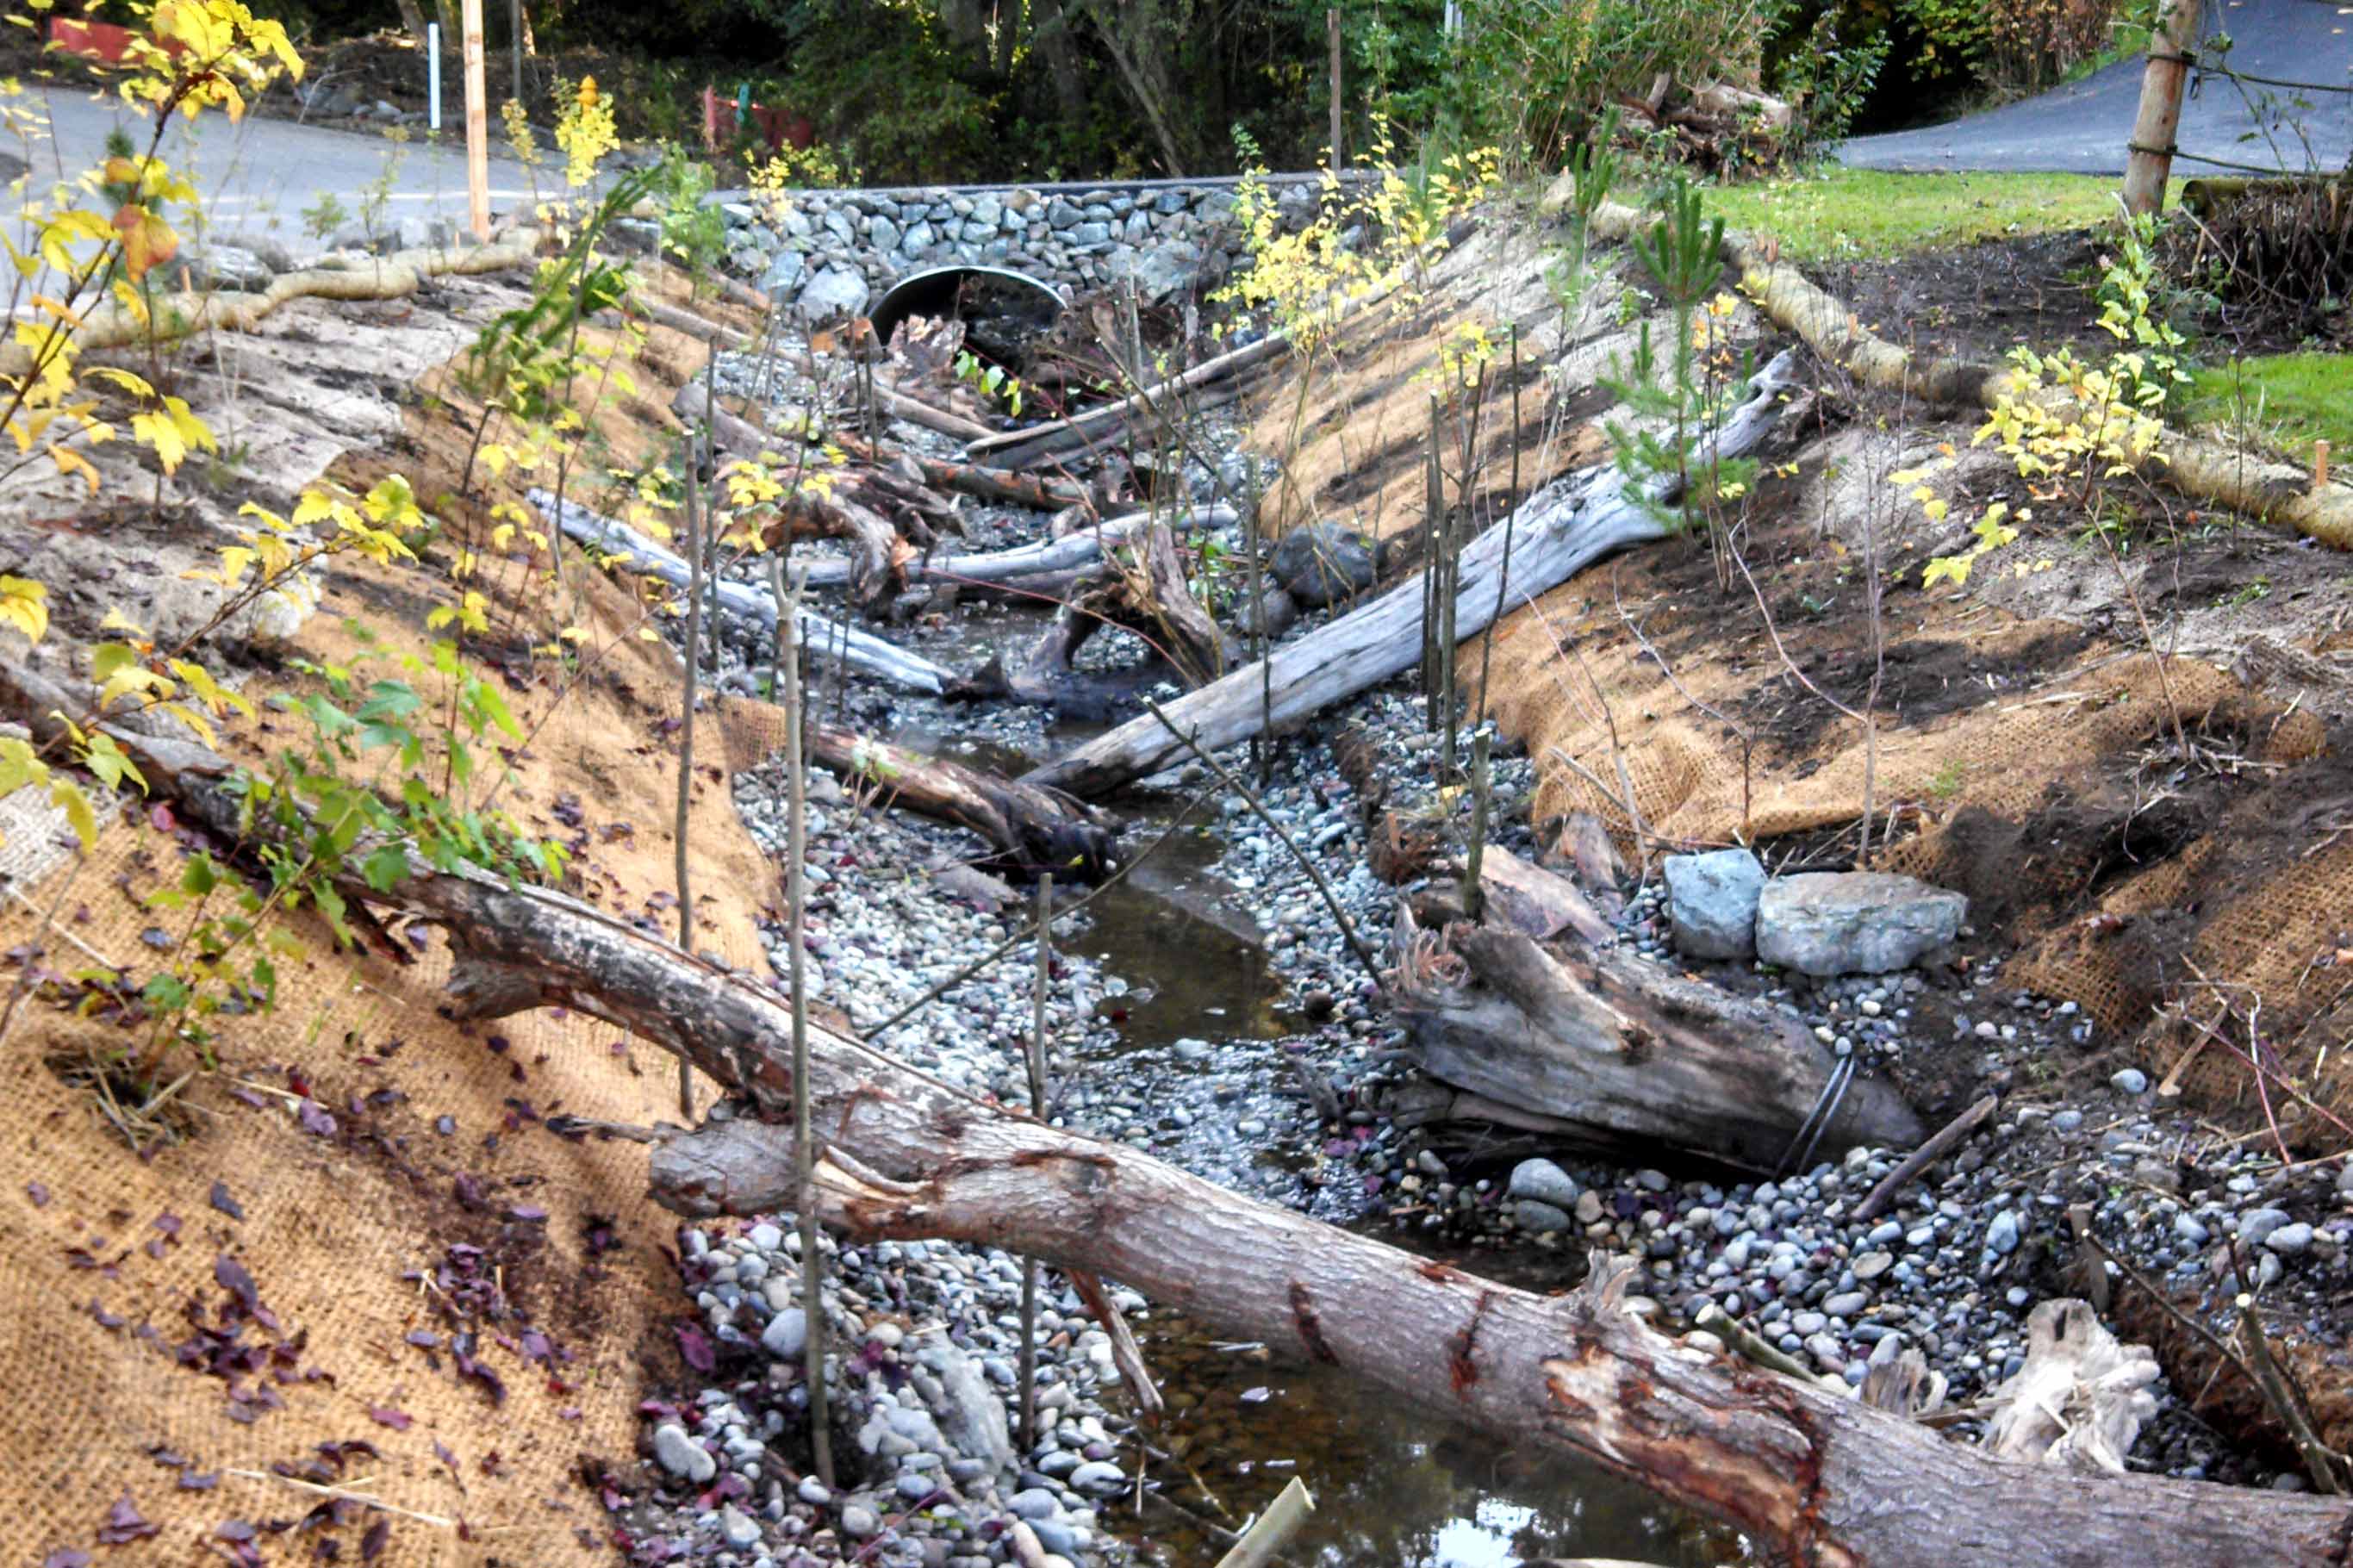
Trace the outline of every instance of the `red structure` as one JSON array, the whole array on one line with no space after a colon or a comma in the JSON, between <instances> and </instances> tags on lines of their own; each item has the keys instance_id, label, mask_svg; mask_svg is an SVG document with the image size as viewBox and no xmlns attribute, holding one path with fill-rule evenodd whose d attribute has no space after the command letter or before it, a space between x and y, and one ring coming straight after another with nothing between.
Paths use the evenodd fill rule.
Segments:
<instances>
[{"instance_id":1,"label":"red structure","mask_svg":"<svg viewBox=\"0 0 2353 1568\"><path fill-rule=\"evenodd\" d=\"M774 153L788 144L800 151L813 145L816 131L815 124L805 116L780 109L752 103L749 112L755 136ZM715 89L707 85L702 94L703 131L707 147L714 149L733 143L738 134L738 100L717 95Z\"/></svg>"}]
</instances>

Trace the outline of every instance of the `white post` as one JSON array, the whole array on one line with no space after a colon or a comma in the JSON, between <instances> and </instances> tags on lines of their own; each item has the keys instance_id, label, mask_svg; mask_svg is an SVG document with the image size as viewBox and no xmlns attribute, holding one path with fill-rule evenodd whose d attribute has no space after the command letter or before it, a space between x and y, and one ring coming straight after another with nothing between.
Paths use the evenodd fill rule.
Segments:
<instances>
[{"instance_id":1,"label":"white post","mask_svg":"<svg viewBox=\"0 0 2353 1568\"><path fill-rule=\"evenodd\" d=\"M428 54L428 110L430 130L438 132L442 123L440 26L438 21L427 23L427 37Z\"/></svg>"}]
</instances>

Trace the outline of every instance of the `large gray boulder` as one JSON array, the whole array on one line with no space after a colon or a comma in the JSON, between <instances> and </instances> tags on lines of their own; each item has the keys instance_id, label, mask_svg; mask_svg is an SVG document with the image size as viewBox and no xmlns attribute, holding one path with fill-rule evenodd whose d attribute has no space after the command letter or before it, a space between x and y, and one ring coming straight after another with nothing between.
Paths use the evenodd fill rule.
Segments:
<instances>
[{"instance_id":1,"label":"large gray boulder","mask_svg":"<svg viewBox=\"0 0 2353 1568\"><path fill-rule=\"evenodd\" d=\"M1744 847L1709 852L1669 857L1663 861L1672 935L1675 947L1687 956L1704 959L1744 959L1756 952L1756 929L1759 899L1766 883L1763 869L1753 852Z\"/></svg>"},{"instance_id":2,"label":"large gray boulder","mask_svg":"<svg viewBox=\"0 0 2353 1568\"><path fill-rule=\"evenodd\" d=\"M1776 879L1764 885L1757 910L1756 946L1759 958L1817 977L1900 971L1956 939L1966 918L1966 897L1910 877L1883 873L1807 873Z\"/></svg>"},{"instance_id":3,"label":"large gray boulder","mask_svg":"<svg viewBox=\"0 0 2353 1568\"><path fill-rule=\"evenodd\" d=\"M871 292L865 281L856 271L832 265L818 274L802 290L796 307L805 321L818 323L839 317L857 315L865 310Z\"/></svg>"},{"instance_id":4,"label":"large gray boulder","mask_svg":"<svg viewBox=\"0 0 2353 1568\"><path fill-rule=\"evenodd\" d=\"M1361 533L1335 522L1318 522L1292 530L1279 542L1271 563L1277 582L1301 605L1312 608L1324 606L1370 589L1377 578L1377 567L1372 549Z\"/></svg>"}]
</instances>

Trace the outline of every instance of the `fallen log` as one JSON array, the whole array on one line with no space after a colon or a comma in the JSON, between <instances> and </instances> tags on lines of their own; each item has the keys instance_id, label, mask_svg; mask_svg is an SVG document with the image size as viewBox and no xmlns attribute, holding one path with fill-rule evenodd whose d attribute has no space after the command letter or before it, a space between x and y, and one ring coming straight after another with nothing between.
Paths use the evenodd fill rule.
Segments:
<instances>
[{"instance_id":1,"label":"fallen log","mask_svg":"<svg viewBox=\"0 0 2353 1568\"><path fill-rule=\"evenodd\" d=\"M996 847L999 855L981 864L991 871L1033 879L1040 872L1095 881L1116 866L1117 824L1100 811L1060 795L843 730L812 723L806 731L807 758L849 783L878 788L884 803L975 831Z\"/></svg>"},{"instance_id":2,"label":"fallen log","mask_svg":"<svg viewBox=\"0 0 2353 1568\"><path fill-rule=\"evenodd\" d=\"M1074 505L1093 513L1097 509L1095 497L1090 486L1070 480L909 453L902 455L915 462L925 482L936 489L987 500L1053 512ZM834 441L851 456L877 464L885 460L877 447L851 437L837 436Z\"/></svg>"},{"instance_id":3,"label":"fallen log","mask_svg":"<svg viewBox=\"0 0 2353 1568\"><path fill-rule=\"evenodd\" d=\"M1255 662L1167 705L1168 717L1207 751L1219 751L1267 731L1279 731L1414 666L1419 657L1425 595L1418 578L1328 624L1271 656L1270 670ZM1514 605L1529 602L1615 549L1667 537L1665 526L1628 489L1623 473L1606 468L1589 469L1545 488L1517 507L1510 526L1493 525L1461 552L1455 623L1459 638L1472 637L1506 607L1502 563L1506 542L1513 547L1508 588ZM1027 778L1087 797L1099 795L1171 766L1186 752L1183 742L1155 720L1134 720L1033 770ZM1775 423L1780 392L1792 384L1793 354L1785 351L1758 374L1752 396L1733 413L1714 442L1721 456L1736 456L1759 445Z\"/></svg>"},{"instance_id":4,"label":"fallen log","mask_svg":"<svg viewBox=\"0 0 2353 1568\"><path fill-rule=\"evenodd\" d=\"M448 988L455 1016L483 1021L542 1006L567 1006L627 1029L693 1062L743 1098L736 1114L661 1142L650 1162L654 1194L679 1213L774 1213L795 1191L790 1102L804 1092L827 1145L816 1166L817 1202L824 1220L862 1239L941 1238L1020 1249L1056 1266L1118 1279L1225 1334L1266 1342L1540 1452L1576 1457L1749 1533L1778 1559L1831 1568L2077 1568L2087 1563L2201 1565L2338 1564L2353 1518L2345 1501L2137 1475L2097 1476L1995 1458L1857 1401L1660 1336L1626 1308L1630 1268L1599 1258L1584 1288L1557 1298L1514 1289L1220 1188L1121 1144L1052 1127L984 1102L846 1037L812 1026L808 1081L793 1081L790 1005L768 985L674 947L570 896L466 868L442 873L418 854L387 890L353 871L339 884L349 900L442 926L457 957ZM157 738L125 722L104 728L184 820L238 843L247 799L226 760L199 744ZM18 667L0 668L0 710L48 744L91 700Z\"/></svg>"},{"instance_id":5,"label":"fallen log","mask_svg":"<svg viewBox=\"0 0 2353 1568\"><path fill-rule=\"evenodd\" d=\"M1136 514L1110 520L1067 535L1006 551L960 556L916 557L902 562L900 571L908 583L924 578L984 583L1007 583L1065 572L1099 561L1105 550L1124 543L1134 532L1155 521L1153 514ZM1232 526L1240 516L1234 509L1220 504L1183 508L1160 514L1161 521L1177 529L1216 529ZM848 562L810 562L807 581L811 587L837 586L849 581L854 568Z\"/></svg>"},{"instance_id":6,"label":"fallen log","mask_svg":"<svg viewBox=\"0 0 2353 1568\"><path fill-rule=\"evenodd\" d=\"M1407 1026L1420 1063L1431 1076L1493 1102L1535 1113L1570 1142L1598 1152L1657 1161L1661 1152L1772 1173L1782 1164L1826 1102L1836 1101L1816 1146L1829 1156L1859 1145L1909 1147L1924 1135L1918 1119L1888 1082L1855 1075L1840 1096L1830 1094L1839 1060L1795 1016L1629 955L1569 943L1563 957L1517 931L1456 925L1440 936L1417 930L1402 910L1392 1008Z\"/></svg>"},{"instance_id":7,"label":"fallen log","mask_svg":"<svg viewBox=\"0 0 2353 1568\"><path fill-rule=\"evenodd\" d=\"M811 658L909 689L938 695L959 680L955 673L880 638L804 609L800 613L801 643ZM628 555L623 566L682 588L690 580L688 563L636 531L567 500L563 504L557 524L566 536L605 551ZM772 635L780 613L774 598L766 590L723 580L715 587L722 607L733 614L749 616ZM534 489L528 499L544 514L556 510L554 497Z\"/></svg>"}]
</instances>

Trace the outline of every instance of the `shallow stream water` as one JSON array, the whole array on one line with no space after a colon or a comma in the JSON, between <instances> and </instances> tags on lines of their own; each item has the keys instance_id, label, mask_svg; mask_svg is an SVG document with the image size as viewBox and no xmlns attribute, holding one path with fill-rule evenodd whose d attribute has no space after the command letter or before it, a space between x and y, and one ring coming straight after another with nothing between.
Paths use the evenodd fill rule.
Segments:
<instances>
[{"instance_id":1,"label":"shallow stream water","mask_svg":"<svg viewBox=\"0 0 2353 1568\"><path fill-rule=\"evenodd\" d=\"M1147 1501L1140 1522L1123 1506L1110 1513L1113 1528L1185 1568L1216 1563L1237 1530L1297 1475L1319 1506L1283 1555L1295 1565L1491 1568L1548 1555L1603 1556L1686 1568L1736 1560L1737 1540L1658 1503L1651 1494L1596 1467L1535 1458L1330 1370L1275 1359L1263 1347L1234 1344L1175 1313L1156 1310L1137 1327L1140 1342L1171 1408L1168 1423L1142 1438L1159 1452L1147 1468L1167 1500ZM1229 1186L1372 1232L1352 1179L1317 1187L1312 1118L1303 1118L1297 1077L1282 1058L1303 1021L1286 1008L1282 979L1257 934L1252 895L1215 872L1224 844L1205 814L1196 814L1130 875L1088 905L1091 925L1063 940L1129 985L1104 1004L1119 1026L1117 1044L1081 1066L1083 1081L1149 1105L1155 1154ZM1031 760L997 742L950 735L908 734L909 742L978 766L1018 773ZM1124 802L1137 820L1128 843L1141 847L1169 825L1180 801ZM1546 1253L1509 1282L1543 1289L1560 1258ZM1484 1254L1453 1260L1493 1275L1503 1259Z\"/></svg>"}]
</instances>

